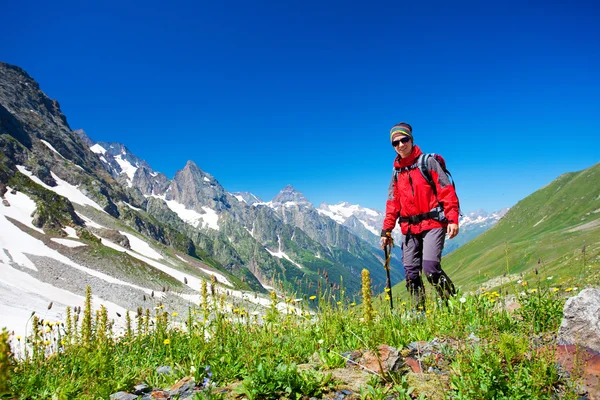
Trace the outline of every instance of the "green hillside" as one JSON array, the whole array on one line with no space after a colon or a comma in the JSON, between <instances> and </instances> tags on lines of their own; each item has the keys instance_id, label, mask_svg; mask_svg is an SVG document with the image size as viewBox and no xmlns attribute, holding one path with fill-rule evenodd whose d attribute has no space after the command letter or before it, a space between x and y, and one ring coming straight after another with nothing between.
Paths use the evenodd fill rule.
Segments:
<instances>
[{"instance_id":1,"label":"green hillside","mask_svg":"<svg viewBox=\"0 0 600 400\"><path fill-rule=\"evenodd\" d=\"M585 274L597 274L600 267L600 163L582 171L564 174L548 185L517 203L500 221L497 225L475 239L444 257L443 267L462 291L468 291L483 285L490 289L499 286L501 280L489 281L505 274L515 280L522 274L539 272L540 277L546 278L550 276L555 280L560 281L576 279ZM405 291L403 282L396 287L394 292L403 295Z\"/></svg>"}]
</instances>

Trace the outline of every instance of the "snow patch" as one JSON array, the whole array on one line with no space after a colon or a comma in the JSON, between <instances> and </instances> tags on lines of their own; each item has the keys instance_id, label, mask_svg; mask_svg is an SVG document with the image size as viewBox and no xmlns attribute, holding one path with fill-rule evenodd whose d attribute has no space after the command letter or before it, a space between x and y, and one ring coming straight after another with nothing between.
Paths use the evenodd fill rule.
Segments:
<instances>
[{"instance_id":1,"label":"snow patch","mask_svg":"<svg viewBox=\"0 0 600 400\"><path fill-rule=\"evenodd\" d=\"M218 231L220 228L218 224L218 213L207 206L203 206L202 209L206 214L201 214L194 210L188 209L183 205L173 200L167 200L165 195L157 196L159 195L152 195L152 197L158 198L164 201L170 209L174 212L185 222L197 228L200 227L207 227Z\"/></svg>"},{"instance_id":2,"label":"snow patch","mask_svg":"<svg viewBox=\"0 0 600 400\"><path fill-rule=\"evenodd\" d=\"M31 329L31 323L29 319L33 311L39 317L49 321L64 321L66 307L84 306L85 298L36 279L27 273L20 271L0 261L0 290L2 294L0 298L0 314L2 318L2 326L15 331L15 336L25 336L28 320ZM93 295L92 303L95 310L99 309L101 305L105 306L110 314L118 312L124 315L126 310L122 307ZM53 306L50 311L47 309L49 302L53 302ZM123 328L120 324L116 328Z\"/></svg>"},{"instance_id":3,"label":"snow patch","mask_svg":"<svg viewBox=\"0 0 600 400\"><path fill-rule=\"evenodd\" d=\"M95 153L104 155L105 154L107 150L100 145L98 144L94 144L94 145L90 147L90 150Z\"/></svg>"},{"instance_id":4,"label":"snow patch","mask_svg":"<svg viewBox=\"0 0 600 400\"><path fill-rule=\"evenodd\" d=\"M36 209L36 204L30 197L20 192L16 192L16 194L11 193L12 189L8 186L5 198L11 206L7 207L0 202L0 214L10 217L22 223L28 227L41 233L45 232L41 229L32 225L32 215Z\"/></svg>"},{"instance_id":5,"label":"snow patch","mask_svg":"<svg viewBox=\"0 0 600 400\"><path fill-rule=\"evenodd\" d=\"M126 202L123 202L125 205L134 210L139 211L144 211L140 208L138 208Z\"/></svg>"},{"instance_id":6,"label":"snow patch","mask_svg":"<svg viewBox=\"0 0 600 400\"><path fill-rule=\"evenodd\" d=\"M240 195L234 195L234 196L239 202L243 202L246 203L246 202L242 196Z\"/></svg>"},{"instance_id":7,"label":"snow patch","mask_svg":"<svg viewBox=\"0 0 600 400\"><path fill-rule=\"evenodd\" d=\"M59 153L51 144L46 141L42 139L39 140L44 144L51 150L55 153L59 155L61 158L66 160L66 158Z\"/></svg>"},{"instance_id":8,"label":"snow patch","mask_svg":"<svg viewBox=\"0 0 600 400\"><path fill-rule=\"evenodd\" d=\"M62 245L73 248L84 246L86 246L86 244L74 240L61 238L51 238L51 240Z\"/></svg>"},{"instance_id":9,"label":"snow patch","mask_svg":"<svg viewBox=\"0 0 600 400\"><path fill-rule=\"evenodd\" d=\"M131 248L131 250L148 257L158 260L164 257L151 247L148 243L134 235L124 232L120 231L120 233L128 238Z\"/></svg>"},{"instance_id":10,"label":"snow patch","mask_svg":"<svg viewBox=\"0 0 600 400\"><path fill-rule=\"evenodd\" d=\"M58 185L54 187L49 186L43 182L37 177L33 175L30 171L26 170L24 166L17 166L18 170L43 187L69 199L72 203L76 203L84 206L88 205L97 209L103 212L105 212L100 205L86 196L76 187L58 177L58 176L51 171L51 175Z\"/></svg>"},{"instance_id":11,"label":"snow patch","mask_svg":"<svg viewBox=\"0 0 600 400\"><path fill-rule=\"evenodd\" d=\"M120 154L115 157L115 160L119 165L123 174L124 172L128 178L128 186L131 187L133 186L133 178L138 168L134 166L128 161L122 158L122 154Z\"/></svg>"},{"instance_id":12,"label":"snow patch","mask_svg":"<svg viewBox=\"0 0 600 400\"><path fill-rule=\"evenodd\" d=\"M75 213L85 222L86 226L99 229L107 229L103 226L98 224L89 218L83 215L78 212Z\"/></svg>"},{"instance_id":13,"label":"snow patch","mask_svg":"<svg viewBox=\"0 0 600 400\"><path fill-rule=\"evenodd\" d=\"M68 226L62 229L67 234L69 238L79 239L79 238L75 229L75 228Z\"/></svg>"}]
</instances>

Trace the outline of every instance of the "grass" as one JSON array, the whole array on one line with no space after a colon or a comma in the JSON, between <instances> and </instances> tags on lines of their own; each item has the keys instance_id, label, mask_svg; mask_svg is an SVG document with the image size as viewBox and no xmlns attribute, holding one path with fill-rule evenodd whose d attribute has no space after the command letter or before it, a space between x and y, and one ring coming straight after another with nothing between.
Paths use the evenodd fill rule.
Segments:
<instances>
[{"instance_id":1,"label":"grass","mask_svg":"<svg viewBox=\"0 0 600 400\"><path fill-rule=\"evenodd\" d=\"M319 397L334 389L338 383L331 376L328 369L344 366L343 352L360 349L374 349L382 343L401 349L413 342L444 338L451 344L444 352L449 380L441 392L447 398L462 399L577 398L572 382L559 373L550 353L546 356L534 357L539 347L551 343L561 321L564 301L575 290L546 278L509 284L503 293L481 290L474 294L456 296L446 308L430 302L422 317L400 301L393 312L388 309L388 303L381 298L370 301L369 276L364 274L363 305L357 305L345 297L344 290L328 291L319 298L311 296L308 300L287 299L287 311L277 307L278 298L272 293L272 303L261 316L251 315L244 309L230 309L226 297L210 298L206 287L202 289L201 304L189 308L187 316L169 312L162 307L138 311L137 315L127 315L128 326L123 333L114 332L105 310L91 315L91 290L84 310L69 310L65 321L41 321L34 315L31 320L32 332L25 338L11 338L21 345L16 358L7 357L6 333L0 349L0 376L6 376L7 387L0 386L6 398L38 399L53 398L105 399L117 391L131 391L134 385L143 382L153 387L168 388L184 376L192 376L196 382L204 382L204 391L197 394L195 398L225 398L220 388L236 387L235 394L249 399ZM409 386L406 374L373 377L362 386L359 396L366 399L393 398L409 399L424 395L421 388ZM503 305L509 296L518 300L522 307L513 313L507 312ZM157 367L170 366L173 374L158 374ZM320 361L307 368L298 368L316 357Z\"/></svg>"}]
</instances>

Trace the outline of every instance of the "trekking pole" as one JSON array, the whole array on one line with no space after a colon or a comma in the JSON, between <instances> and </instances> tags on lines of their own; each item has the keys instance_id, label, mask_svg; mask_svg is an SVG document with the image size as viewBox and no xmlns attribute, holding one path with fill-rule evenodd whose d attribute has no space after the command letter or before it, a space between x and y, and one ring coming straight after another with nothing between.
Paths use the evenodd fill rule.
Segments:
<instances>
[{"instance_id":1,"label":"trekking pole","mask_svg":"<svg viewBox=\"0 0 600 400\"><path fill-rule=\"evenodd\" d=\"M389 297L390 303L390 309L393 310L393 299L391 286L390 269L391 250L393 245L393 242L390 236L390 243L384 246L384 251L385 259L384 268L386 271L387 277L386 286ZM389 246L389 251L388 249Z\"/></svg>"}]
</instances>

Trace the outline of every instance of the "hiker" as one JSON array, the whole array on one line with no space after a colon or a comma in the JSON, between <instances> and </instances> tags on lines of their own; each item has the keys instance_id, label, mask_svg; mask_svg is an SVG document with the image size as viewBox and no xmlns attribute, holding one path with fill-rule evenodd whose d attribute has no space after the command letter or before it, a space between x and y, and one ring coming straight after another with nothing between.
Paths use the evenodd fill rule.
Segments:
<instances>
[{"instance_id":1,"label":"hiker","mask_svg":"<svg viewBox=\"0 0 600 400\"><path fill-rule=\"evenodd\" d=\"M388 199L386 203L386 214L381 235L381 243L382 249L393 243L391 233L398 220L403 234L402 247L402 260L405 270L406 286L417 308L425 309L425 290L422 278L422 272L441 298L446 302L449 297L455 295L454 285L441 267L441 257L446 234L451 239L458 234L459 203L454 186L449 177L443 159L436 155L425 155L414 142L411 125L402 121L391 128L390 139L397 156L394 162L394 171L388 192Z\"/></svg>"}]
</instances>

